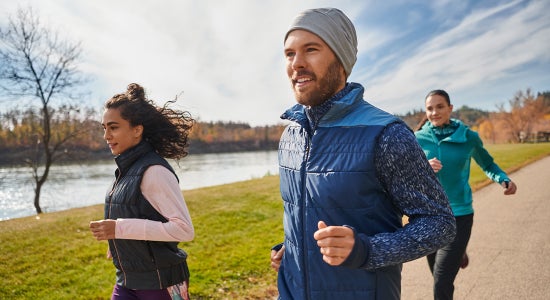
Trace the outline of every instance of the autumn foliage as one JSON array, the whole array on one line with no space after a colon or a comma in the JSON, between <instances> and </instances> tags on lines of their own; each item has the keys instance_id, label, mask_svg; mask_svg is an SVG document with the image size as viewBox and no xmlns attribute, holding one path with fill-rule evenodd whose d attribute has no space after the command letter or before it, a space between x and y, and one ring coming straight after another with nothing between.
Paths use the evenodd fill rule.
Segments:
<instances>
[{"instance_id":1,"label":"autumn foliage","mask_svg":"<svg viewBox=\"0 0 550 300\"><path fill-rule=\"evenodd\" d=\"M213 153L262 150L273 150L277 149L279 138L285 126L281 125L261 126L254 127L245 123L231 122L203 122L197 121L190 134L190 153ZM60 161L92 160L112 157L103 138L103 129L97 117L98 113L91 109L69 110L65 107L61 107L52 111L52 139L56 140L67 139L61 151ZM30 108L26 110L13 109L0 114L0 164L22 164L28 156L36 153L34 149L40 144L41 114L35 109ZM67 138L69 132L77 132L68 140ZM70 130L79 127L78 131Z\"/></svg>"},{"instance_id":2,"label":"autumn foliage","mask_svg":"<svg viewBox=\"0 0 550 300\"><path fill-rule=\"evenodd\" d=\"M453 111L453 117L460 119L480 134L485 143L511 143L548 141L550 130L550 92L534 94L529 90L517 92L507 105L497 105L497 111L490 112L464 106ZM190 137L190 153L213 153L277 149L279 139L284 128L283 124L264 126L251 126L245 123L235 122L204 122L198 121L193 128ZM89 109L74 110L62 106L52 111L53 115L52 124L53 139L66 138L66 133L74 132L73 128L81 128L76 136L65 142L61 160L75 160L105 158L111 158L104 139L97 112ZM24 110L13 109L0 114L0 164L15 163L24 158L24 154L30 154L39 141L41 117L37 110L30 109ZM400 117L412 128L421 120L424 114L423 110L417 110Z\"/></svg>"},{"instance_id":3,"label":"autumn foliage","mask_svg":"<svg viewBox=\"0 0 550 300\"><path fill-rule=\"evenodd\" d=\"M478 132L485 143L495 144L508 143L539 142L548 142L550 137L550 92L539 93L535 96L529 88L525 92L521 91L517 92L512 99L508 101L507 105L503 104L496 104L497 110L492 112L480 110L466 106L458 108L455 107L452 114L452 118L460 119L472 129ZM413 129L424 117L424 110L416 110L400 117Z\"/></svg>"}]
</instances>

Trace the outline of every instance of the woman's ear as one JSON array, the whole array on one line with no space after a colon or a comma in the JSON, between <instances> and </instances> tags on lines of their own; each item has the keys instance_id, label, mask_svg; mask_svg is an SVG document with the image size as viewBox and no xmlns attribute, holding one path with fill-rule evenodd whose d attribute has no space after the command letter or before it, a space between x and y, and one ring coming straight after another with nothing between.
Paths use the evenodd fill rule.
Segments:
<instances>
[{"instance_id":1,"label":"woman's ear","mask_svg":"<svg viewBox=\"0 0 550 300\"><path fill-rule=\"evenodd\" d=\"M143 134L143 125L138 125L133 128L135 135L136 138L141 137Z\"/></svg>"}]
</instances>

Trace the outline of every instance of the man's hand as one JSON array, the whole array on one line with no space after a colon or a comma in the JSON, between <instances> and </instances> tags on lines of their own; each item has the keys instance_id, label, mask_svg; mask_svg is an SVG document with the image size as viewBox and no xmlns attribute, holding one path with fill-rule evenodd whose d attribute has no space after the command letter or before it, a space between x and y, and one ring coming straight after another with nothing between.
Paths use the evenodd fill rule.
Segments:
<instances>
[{"instance_id":1,"label":"man's hand","mask_svg":"<svg viewBox=\"0 0 550 300\"><path fill-rule=\"evenodd\" d=\"M285 252L285 246L283 245L280 250L276 251L277 250L272 250L271 253L271 266L274 270L278 272L284 252Z\"/></svg>"},{"instance_id":2,"label":"man's hand","mask_svg":"<svg viewBox=\"0 0 550 300\"><path fill-rule=\"evenodd\" d=\"M98 241L103 240L113 239L115 238L115 234L116 220L100 220L98 221L91 221L89 225L91 231L94 236Z\"/></svg>"},{"instance_id":3,"label":"man's hand","mask_svg":"<svg viewBox=\"0 0 550 300\"><path fill-rule=\"evenodd\" d=\"M320 247L320 251L323 256L323 260L330 265L335 266L342 264L350 254L354 246L355 240L353 229L343 226L327 226L323 221L319 221L318 226L319 230L314 233L314 237L317 241L317 245Z\"/></svg>"}]
</instances>

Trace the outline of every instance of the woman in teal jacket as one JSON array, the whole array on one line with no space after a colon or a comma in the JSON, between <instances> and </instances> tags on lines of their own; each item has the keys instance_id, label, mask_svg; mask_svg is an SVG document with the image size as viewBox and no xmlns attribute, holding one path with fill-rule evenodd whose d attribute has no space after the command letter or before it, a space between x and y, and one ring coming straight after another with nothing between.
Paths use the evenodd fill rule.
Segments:
<instances>
[{"instance_id":1,"label":"woman in teal jacket","mask_svg":"<svg viewBox=\"0 0 550 300\"><path fill-rule=\"evenodd\" d=\"M469 183L470 165L472 157L491 180L503 186L505 195L515 194L517 188L515 184L495 162L492 157L484 147L482 141L477 133L471 130L462 122L451 118L452 108L449 95L443 90L434 90L427 94L425 102L426 112L426 119L420 124L415 132L416 137L444 189L447 194L456 221L457 229L456 237L452 243L427 256L428 263L434 278L434 299L452 299L454 290L454 280L461 266L465 267L467 263L466 249L470 237L473 220L472 191Z\"/></svg>"}]
</instances>

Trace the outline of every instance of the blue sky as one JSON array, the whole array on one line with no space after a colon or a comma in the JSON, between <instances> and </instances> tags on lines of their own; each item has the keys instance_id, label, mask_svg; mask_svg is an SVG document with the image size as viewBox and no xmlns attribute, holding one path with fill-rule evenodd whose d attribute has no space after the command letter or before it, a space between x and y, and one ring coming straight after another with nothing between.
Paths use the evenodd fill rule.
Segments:
<instances>
[{"instance_id":1,"label":"blue sky","mask_svg":"<svg viewBox=\"0 0 550 300\"><path fill-rule=\"evenodd\" d=\"M7 16L14 13L18 6L32 6L46 25L60 32L62 36L82 43L83 52L80 69L93 79L89 86L90 95L83 101L99 109L104 101L116 93L123 92L128 83L137 82L145 87L150 97L160 104L183 92L177 106L187 110L202 121L226 121L247 122L254 126L280 123L279 115L295 102L284 69L283 38L289 25L297 13L306 8L333 6L342 9L355 24L359 40L359 56L349 80L366 86L365 99L388 112L400 114L423 107L424 96L432 89L441 88L448 91L456 108L463 105L494 111L497 104L506 104L518 91L530 88L534 92L550 91L550 0L484 1L365 0L359 1L223 0L136 0L29 0L29 1L0 1L0 22L5 22Z\"/></svg>"}]
</instances>

